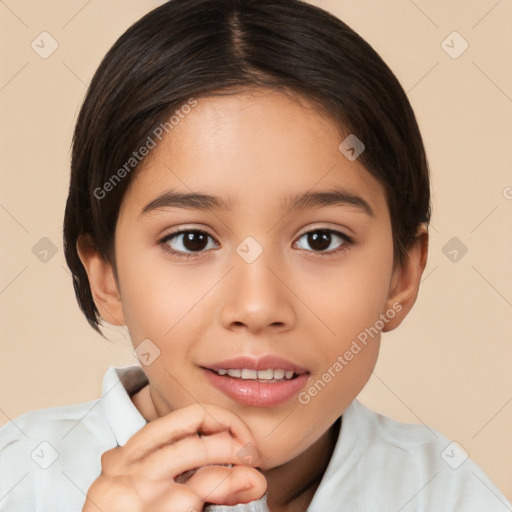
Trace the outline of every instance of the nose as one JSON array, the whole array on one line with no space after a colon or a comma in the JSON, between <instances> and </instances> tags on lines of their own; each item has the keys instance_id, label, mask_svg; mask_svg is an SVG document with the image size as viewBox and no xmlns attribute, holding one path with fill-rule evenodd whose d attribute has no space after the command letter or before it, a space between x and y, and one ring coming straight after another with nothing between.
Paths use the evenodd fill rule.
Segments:
<instances>
[{"instance_id":1,"label":"nose","mask_svg":"<svg viewBox=\"0 0 512 512\"><path fill-rule=\"evenodd\" d=\"M264 332L278 332L287 330L292 328L296 320L296 313L294 308L291 278L289 272L284 272L283 268L270 260L263 251L260 257L250 263L235 254L234 259L234 268L228 275L222 288L222 294L220 314L221 322L224 328L232 330L245 330L253 334Z\"/></svg>"}]
</instances>

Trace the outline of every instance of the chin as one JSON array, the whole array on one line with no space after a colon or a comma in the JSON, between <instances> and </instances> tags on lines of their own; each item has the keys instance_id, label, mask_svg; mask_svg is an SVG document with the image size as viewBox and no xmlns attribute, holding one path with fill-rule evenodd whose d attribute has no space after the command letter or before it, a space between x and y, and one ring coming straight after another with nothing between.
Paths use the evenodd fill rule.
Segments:
<instances>
[{"instance_id":1,"label":"chin","mask_svg":"<svg viewBox=\"0 0 512 512\"><path fill-rule=\"evenodd\" d=\"M301 448L296 453L297 444L292 445L291 447L284 444L279 444L278 446L274 446L267 443L267 444L262 447L258 444L260 458L257 467L263 470L269 470L287 463L302 453L305 450Z\"/></svg>"},{"instance_id":2,"label":"chin","mask_svg":"<svg viewBox=\"0 0 512 512\"><path fill-rule=\"evenodd\" d=\"M263 471L267 471L282 465L291 460L287 457L278 457L280 456L267 457L263 456L257 467Z\"/></svg>"}]
</instances>

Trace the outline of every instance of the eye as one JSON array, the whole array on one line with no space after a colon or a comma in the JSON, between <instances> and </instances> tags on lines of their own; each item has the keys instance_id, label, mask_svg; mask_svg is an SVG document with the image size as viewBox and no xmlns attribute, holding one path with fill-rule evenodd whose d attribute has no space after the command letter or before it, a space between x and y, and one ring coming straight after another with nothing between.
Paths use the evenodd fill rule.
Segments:
<instances>
[{"instance_id":1,"label":"eye","mask_svg":"<svg viewBox=\"0 0 512 512\"><path fill-rule=\"evenodd\" d=\"M189 229L187 230L181 230L166 236L159 242L163 247L164 249L172 254L188 257L192 256L196 253L204 252L205 250L218 247L218 245L210 235L204 231L193 229ZM209 245L210 240L214 243Z\"/></svg>"},{"instance_id":2,"label":"eye","mask_svg":"<svg viewBox=\"0 0 512 512\"><path fill-rule=\"evenodd\" d=\"M299 247L297 248L308 250L306 245L309 245L313 252L326 253L330 254L339 252L348 248L352 241L349 237L338 231L330 229L316 229L303 234L296 243Z\"/></svg>"}]
</instances>

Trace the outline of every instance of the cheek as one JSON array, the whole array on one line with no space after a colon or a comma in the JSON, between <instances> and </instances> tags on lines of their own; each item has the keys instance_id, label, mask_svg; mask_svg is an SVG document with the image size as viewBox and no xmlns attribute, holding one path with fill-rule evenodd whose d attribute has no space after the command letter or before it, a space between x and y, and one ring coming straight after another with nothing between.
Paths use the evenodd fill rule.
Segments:
<instances>
[{"instance_id":1,"label":"cheek","mask_svg":"<svg viewBox=\"0 0 512 512\"><path fill-rule=\"evenodd\" d=\"M359 250L348 253L345 262L331 269L327 279L322 279L323 286L316 289L316 293L310 296L326 328L321 327L325 334L315 336L318 353L317 365L301 402L309 411L315 410L332 409L332 419L342 412L362 389L370 377L377 360L380 344L380 332L382 328L381 314L386 314L385 310L393 266L393 250L391 237L384 230L381 237L374 237L375 242Z\"/></svg>"},{"instance_id":2,"label":"cheek","mask_svg":"<svg viewBox=\"0 0 512 512\"><path fill-rule=\"evenodd\" d=\"M384 237L380 244L376 243L364 249L347 253L347 258L339 265L330 269L328 274L321 279L322 286L310 289L309 295L311 302L319 313L320 317L330 329L333 338L344 342L354 339L364 329L374 325L381 313L385 313L385 305L388 295L393 265L393 252L392 243ZM330 339L327 334L324 339Z\"/></svg>"},{"instance_id":3,"label":"cheek","mask_svg":"<svg viewBox=\"0 0 512 512\"><path fill-rule=\"evenodd\" d=\"M119 249L117 261L119 279L121 284L121 298L126 321L134 344L145 338L158 340L165 339L167 333L172 332L174 327L194 306L205 292L206 286L197 276L191 275L191 267L171 265L166 259L162 249L145 247L138 241L126 237L119 240ZM134 248L128 251L126 247Z\"/></svg>"}]
</instances>

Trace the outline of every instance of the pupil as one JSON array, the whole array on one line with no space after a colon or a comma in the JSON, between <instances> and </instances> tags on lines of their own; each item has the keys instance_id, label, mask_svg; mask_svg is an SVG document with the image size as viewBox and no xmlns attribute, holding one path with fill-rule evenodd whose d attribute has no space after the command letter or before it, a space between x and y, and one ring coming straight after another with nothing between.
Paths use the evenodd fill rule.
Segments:
<instances>
[{"instance_id":1,"label":"pupil","mask_svg":"<svg viewBox=\"0 0 512 512\"><path fill-rule=\"evenodd\" d=\"M331 234L326 231L316 231L309 234L308 237L308 242L311 247L316 250L322 251L328 248L330 244L331 240Z\"/></svg>"},{"instance_id":2,"label":"pupil","mask_svg":"<svg viewBox=\"0 0 512 512\"><path fill-rule=\"evenodd\" d=\"M201 251L206 245L207 240L205 234L191 232L184 235L184 245L187 250L194 251Z\"/></svg>"}]
</instances>

